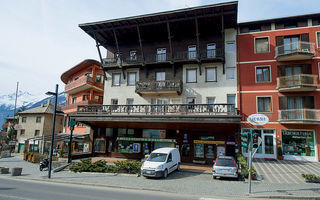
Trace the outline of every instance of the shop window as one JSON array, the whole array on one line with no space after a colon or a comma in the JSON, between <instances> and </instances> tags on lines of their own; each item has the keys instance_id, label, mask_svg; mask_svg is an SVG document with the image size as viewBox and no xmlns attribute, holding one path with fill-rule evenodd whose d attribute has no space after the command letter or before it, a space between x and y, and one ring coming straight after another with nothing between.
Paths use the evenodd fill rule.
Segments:
<instances>
[{"instance_id":1,"label":"shop window","mask_svg":"<svg viewBox=\"0 0 320 200\"><path fill-rule=\"evenodd\" d=\"M109 139L108 152L114 152L114 141L110 140Z\"/></svg>"},{"instance_id":2,"label":"shop window","mask_svg":"<svg viewBox=\"0 0 320 200\"><path fill-rule=\"evenodd\" d=\"M106 128L106 137L113 137L113 128Z\"/></svg>"},{"instance_id":3,"label":"shop window","mask_svg":"<svg viewBox=\"0 0 320 200\"><path fill-rule=\"evenodd\" d=\"M120 140L122 141L118 141L118 152L121 153L133 153L133 142L129 141L124 141Z\"/></svg>"},{"instance_id":4,"label":"shop window","mask_svg":"<svg viewBox=\"0 0 320 200\"><path fill-rule=\"evenodd\" d=\"M215 68L206 68L206 82L213 82L217 81L217 68L213 67Z\"/></svg>"},{"instance_id":5,"label":"shop window","mask_svg":"<svg viewBox=\"0 0 320 200\"><path fill-rule=\"evenodd\" d=\"M204 158L204 144L196 143L194 145L194 157L199 158Z\"/></svg>"},{"instance_id":6,"label":"shop window","mask_svg":"<svg viewBox=\"0 0 320 200\"><path fill-rule=\"evenodd\" d=\"M256 81L257 83L266 82L270 82L270 66L258 66L260 67L256 67Z\"/></svg>"},{"instance_id":7,"label":"shop window","mask_svg":"<svg viewBox=\"0 0 320 200\"><path fill-rule=\"evenodd\" d=\"M197 81L197 70L195 69L187 69L186 72L186 82L189 83L196 83Z\"/></svg>"},{"instance_id":8,"label":"shop window","mask_svg":"<svg viewBox=\"0 0 320 200\"><path fill-rule=\"evenodd\" d=\"M105 153L106 149L106 141L103 139L96 139L94 145L94 151L100 153Z\"/></svg>"},{"instance_id":9,"label":"shop window","mask_svg":"<svg viewBox=\"0 0 320 200\"><path fill-rule=\"evenodd\" d=\"M122 128L118 128L118 137L133 137L134 133L134 129L128 129Z\"/></svg>"},{"instance_id":10,"label":"shop window","mask_svg":"<svg viewBox=\"0 0 320 200\"><path fill-rule=\"evenodd\" d=\"M41 123L41 116L37 116L36 119L36 123Z\"/></svg>"},{"instance_id":11,"label":"shop window","mask_svg":"<svg viewBox=\"0 0 320 200\"><path fill-rule=\"evenodd\" d=\"M271 112L272 107L271 102L271 97L257 97L258 105L258 112Z\"/></svg>"},{"instance_id":12,"label":"shop window","mask_svg":"<svg viewBox=\"0 0 320 200\"><path fill-rule=\"evenodd\" d=\"M255 53L268 53L269 51L269 39L268 37L264 37L262 38L255 38Z\"/></svg>"},{"instance_id":13,"label":"shop window","mask_svg":"<svg viewBox=\"0 0 320 200\"><path fill-rule=\"evenodd\" d=\"M306 156L315 157L315 140L313 131L290 130L281 130L282 135L282 139L283 155L300 156Z\"/></svg>"},{"instance_id":14,"label":"shop window","mask_svg":"<svg viewBox=\"0 0 320 200\"><path fill-rule=\"evenodd\" d=\"M190 144L182 144L182 149L181 147L182 151L181 149L182 152L181 153L183 157L189 157L190 155Z\"/></svg>"},{"instance_id":15,"label":"shop window","mask_svg":"<svg viewBox=\"0 0 320 200\"><path fill-rule=\"evenodd\" d=\"M214 145L212 144L208 144L206 147L206 158L214 158Z\"/></svg>"}]
</instances>

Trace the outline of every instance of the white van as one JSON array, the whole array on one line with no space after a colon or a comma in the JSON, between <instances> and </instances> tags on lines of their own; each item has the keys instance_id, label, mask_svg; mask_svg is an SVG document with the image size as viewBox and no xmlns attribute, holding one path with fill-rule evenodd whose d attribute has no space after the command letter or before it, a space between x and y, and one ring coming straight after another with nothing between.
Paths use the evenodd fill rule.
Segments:
<instances>
[{"instance_id":1,"label":"white van","mask_svg":"<svg viewBox=\"0 0 320 200\"><path fill-rule=\"evenodd\" d=\"M149 177L162 177L167 178L168 174L176 170L180 170L180 164L181 160L180 158L180 154L177 148L160 148L153 151L148 158L142 165L141 170L141 175Z\"/></svg>"}]
</instances>

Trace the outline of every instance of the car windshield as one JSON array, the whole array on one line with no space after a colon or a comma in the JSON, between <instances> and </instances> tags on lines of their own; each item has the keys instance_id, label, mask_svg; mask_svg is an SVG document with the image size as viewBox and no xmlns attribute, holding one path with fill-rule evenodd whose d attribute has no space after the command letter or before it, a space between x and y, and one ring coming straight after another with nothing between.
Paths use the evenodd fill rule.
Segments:
<instances>
[{"instance_id":1,"label":"car windshield","mask_svg":"<svg viewBox=\"0 0 320 200\"><path fill-rule=\"evenodd\" d=\"M147 160L147 161L156 162L165 162L166 158L167 158L167 154L163 153L151 153Z\"/></svg>"},{"instance_id":2,"label":"car windshield","mask_svg":"<svg viewBox=\"0 0 320 200\"><path fill-rule=\"evenodd\" d=\"M234 164L232 159L217 159L215 166L219 166L230 167L234 167Z\"/></svg>"}]
</instances>

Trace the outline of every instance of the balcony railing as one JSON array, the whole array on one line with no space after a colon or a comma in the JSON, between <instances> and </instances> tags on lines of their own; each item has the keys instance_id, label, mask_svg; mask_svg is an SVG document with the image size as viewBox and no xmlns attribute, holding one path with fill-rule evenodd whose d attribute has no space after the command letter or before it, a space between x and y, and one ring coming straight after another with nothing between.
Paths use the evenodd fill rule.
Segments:
<instances>
[{"instance_id":1,"label":"balcony railing","mask_svg":"<svg viewBox=\"0 0 320 200\"><path fill-rule=\"evenodd\" d=\"M154 93L165 92L175 92L179 94L183 93L182 92L182 85L183 85L181 80L167 80L163 81L140 81L136 83L136 93L140 93L138 94L145 93L149 93L156 92Z\"/></svg>"},{"instance_id":2,"label":"balcony railing","mask_svg":"<svg viewBox=\"0 0 320 200\"><path fill-rule=\"evenodd\" d=\"M171 55L170 53L156 54L157 53L145 55L144 59L141 55L130 56L126 56L122 55L117 58L107 58L103 59L103 65L108 66L106 67L122 66L135 65L139 65L143 63L149 64L154 63L173 62L177 62L195 60L202 60L219 59L223 59L224 57L224 53L223 49L214 49L210 50L201 50L198 55L197 51L187 51L175 52Z\"/></svg>"},{"instance_id":3,"label":"balcony railing","mask_svg":"<svg viewBox=\"0 0 320 200\"><path fill-rule=\"evenodd\" d=\"M316 89L317 87L317 80L318 76L317 75L307 74L298 74L300 75L287 76L277 77L277 89L281 90L284 89L288 89L288 91L291 87L293 89L298 87L303 88L307 88L305 89L311 88Z\"/></svg>"},{"instance_id":4,"label":"balcony railing","mask_svg":"<svg viewBox=\"0 0 320 200\"><path fill-rule=\"evenodd\" d=\"M161 104L153 105L150 104L146 105L82 105L78 106L77 113L86 113L108 115L131 115L129 114L138 115L182 115L216 115L235 116L239 116L239 113L234 104Z\"/></svg>"},{"instance_id":5,"label":"balcony railing","mask_svg":"<svg viewBox=\"0 0 320 200\"><path fill-rule=\"evenodd\" d=\"M314 56L315 52L315 43L305 42L299 41L301 42L294 42L282 45L275 47L275 56L277 59L284 56L299 55L303 56L303 55L305 56L300 58L302 59L306 59L310 57Z\"/></svg>"},{"instance_id":6,"label":"balcony railing","mask_svg":"<svg viewBox=\"0 0 320 200\"><path fill-rule=\"evenodd\" d=\"M98 101L100 100L86 100L84 101L76 102L75 104L71 104L63 106L62 107L62 111L73 109L77 109L77 106L82 105L91 105L102 104L103 102L102 100Z\"/></svg>"},{"instance_id":7,"label":"balcony railing","mask_svg":"<svg viewBox=\"0 0 320 200\"><path fill-rule=\"evenodd\" d=\"M87 84L93 84L94 82L92 78L93 77L82 76L84 77L81 77L78 79L72 82L67 84L65 87L65 91L68 91L74 88Z\"/></svg>"},{"instance_id":8,"label":"balcony railing","mask_svg":"<svg viewBox=\"0 0 320 200\"><path fill-rule=\"evenodd\" d=\"M291 109L289 110L279 110L279 121L282 122L288 122L301 121L320 122L320 110L314 109Z\"/></svg>"}]
</instances>

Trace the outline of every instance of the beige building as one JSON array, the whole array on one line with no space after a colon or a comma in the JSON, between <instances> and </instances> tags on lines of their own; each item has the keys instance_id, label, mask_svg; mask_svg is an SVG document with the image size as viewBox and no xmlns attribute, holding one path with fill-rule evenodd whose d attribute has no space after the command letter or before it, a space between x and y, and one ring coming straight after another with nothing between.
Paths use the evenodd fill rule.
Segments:
<instances>
[{"instance_id":1,"label":"beige building","mask_svg":"<svg viewBox=\"0 0 320 200\"><path fill-rule=\"evenodd\" d=\"M49 143L48 139L52 133L53 113L54 109L54 105L49 101L46 105L44 105L21 112L18 113L19 119L19 123L17 127L17 139L16 152L23 153L24 149L28 149L28 151L43 152L49 147ZM56 116L55 130L55 134L61 133L63 129L64 116L62 112L59 112L59 107L58 105Z\"/></svg>"}]
</instances>

